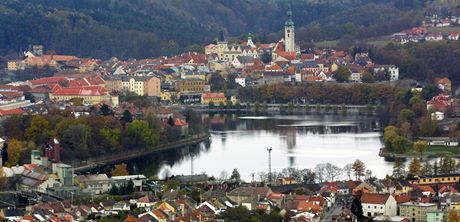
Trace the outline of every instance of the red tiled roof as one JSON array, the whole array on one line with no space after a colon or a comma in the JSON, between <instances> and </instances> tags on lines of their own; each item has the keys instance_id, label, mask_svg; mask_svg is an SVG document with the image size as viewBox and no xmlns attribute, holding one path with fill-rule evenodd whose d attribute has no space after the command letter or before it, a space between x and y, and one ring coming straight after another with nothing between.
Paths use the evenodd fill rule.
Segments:
<instances>
[{"instance_id":1,"label":"red tiled roof","mask_svg":"<svg viewBox=\"0 0 460 222\"><path fill-rule=\"evenodd\" d=\"M390 194L369 193L368 193L364 193L361 198L362 203L379 204L385 204L388 199L390 195Z\"/></svg>"},{"instance_id":2,"label":"red tiled roof","mask_svg":"<svg viewBox=\"0 0 460 222\"><path fill-rule=\"evenodd\" d=\"M139 222L139 220L135 217L131 215L128 215L126 219L125 218L124 222Z\"/></svg>"},{"instance_id":3,"label":"red tiled roof","mask_svg":"<svg viewBox=\"0 0 460 222\"><path fill-rule=\"evenodd\" d=\"M401 203L411 202L409 201L411 200L409 195L397 195L399 196L395 196L395 198L398 204Z\"/></svg>"},{"instance_id":4,"label":"red tiled roof","mask_svg":"<svg viewBox=\"0 0 460 222\"><path fill-rule=\"evenodd\" d=\"M225 94L223 93L203 93L202 96L203 99L220 99L225 98Z\"/></svg>"},{"instance_id":5,"label":"red tiled roof","mask_svg":"<svg viewBox=\"0 0 460 222\"><path fill-rule=\"evenodd\" d=\"M186 122L180 119L176 118L174 122L174 125L177 126L184 126L188 125Z\"/></svg>"},{"instance_id":6,"label":"red tiled roof","mask_svg":"<svg viewBox=\"0 0 460 222\"><path fill-rule=\"evenodd\" d=\"M297 56L296 52L283 52L279 51L278 53L277 51L278 56L282 57L288 60L292 60L296 59L296 54Z\"/></svg>"},{"instance_id":7,"label":"red tiled roof","mask_svg":"<svg viewBox=\"0 0 460 222\"><path fill-rule=\"evenodd\" d=\"M105 91L99 88L95 87L82 87L80 88L62 88L58 89L53 92L54 95L70 95L89 96L97 96L104 95L105 93Z\"/></svg>"},{"instance_id":8,"label":"red tiled roof","mask_svg":"<svg viewBox=\"0 0 460 222\"><path fill-rule=\"evenodd\" d=\"M49 84L52 83L60 83L58 82L68 80L64 77L44 77L46 78L42 78L31 80L28 81L33 85Z\"/></svg>"},{"instance_id":9,"label":"red tiled roof","mask_svg":"<svg viewBox=\"0 0 460 222\"><path fill-rule=\"evenodd\" d=\"M2 110L0 108L0 116L16 115L21 115L25 112L21 109L17 108L18 109Z\"/></svg>"}]
</instances>

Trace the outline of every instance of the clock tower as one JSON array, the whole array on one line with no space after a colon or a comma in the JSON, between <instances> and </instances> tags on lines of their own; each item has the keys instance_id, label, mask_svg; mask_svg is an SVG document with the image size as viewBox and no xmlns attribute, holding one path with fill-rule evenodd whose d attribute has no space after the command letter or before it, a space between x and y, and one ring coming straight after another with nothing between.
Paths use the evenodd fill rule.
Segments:
<instances>
[{"instance_id":1,"label":"clock tower","mask_svg":"<svg viewBox=\"0 0 460 222\"><path fill-rule=\"evenodd\" d=\"M284 37L285 43L285 51L288 52L295 52L295 28L294 23L292 19L292 11L289 9L287 12L287 19L285 23L285 39Z\"/></svg>"}]
</instances>

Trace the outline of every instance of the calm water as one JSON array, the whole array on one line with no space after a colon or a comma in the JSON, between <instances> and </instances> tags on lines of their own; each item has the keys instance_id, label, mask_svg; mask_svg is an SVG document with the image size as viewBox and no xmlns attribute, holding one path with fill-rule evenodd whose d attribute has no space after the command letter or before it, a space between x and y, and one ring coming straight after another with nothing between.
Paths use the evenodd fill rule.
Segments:
<instances>
[{"instance_id":1,"label":"calm water","mask_svg":"<svg viewBox=\"0 0 460 222\"><path fill-rule=\"evenodd\" d=\"M210 176L220 177L222 171L225 170L229 176L236 167L244 180L251 181L251 173L268 172L268 156L267 147L272 147L272 171L280 171L284 168L293 167L300 169L309 168L314 168L316 164L329 162L341 167L360 158L374 174L381 178L392 172L392 163L385 162L378 154L379 150L382 146L381 134L372 130L380 126L377 119L361 116L321 115L298 115L252 116L214 115L211 119L210 131L212 135L209 142L132 161L129 166L134 173L142 173L150 176L156 175L160 178L170 175L190 175L192 166L195 174L205 172Z\"/></svg>"}]
</instances>

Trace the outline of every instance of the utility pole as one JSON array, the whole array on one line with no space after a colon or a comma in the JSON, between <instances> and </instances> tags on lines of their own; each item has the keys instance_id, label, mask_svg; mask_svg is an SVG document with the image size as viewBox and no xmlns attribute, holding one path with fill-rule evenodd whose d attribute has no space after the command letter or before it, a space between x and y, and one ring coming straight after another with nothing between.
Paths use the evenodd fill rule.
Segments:
<instances>
[{"instance_id":1,"label":"utility pole","mask_svg":"<svg viewBox=\"0 0 460 222\"><path fill-rule=\"evenodd\" d=\"M268 155L268 180L271 184L272 179L271 170L271 155L272 147L267 147Z\"/></svg>"}]
</instances>

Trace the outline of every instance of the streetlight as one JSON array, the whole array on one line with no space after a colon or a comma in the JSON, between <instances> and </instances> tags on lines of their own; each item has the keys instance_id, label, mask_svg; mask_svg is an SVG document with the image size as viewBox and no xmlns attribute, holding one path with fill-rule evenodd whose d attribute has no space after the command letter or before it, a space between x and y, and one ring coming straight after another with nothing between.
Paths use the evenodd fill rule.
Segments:
<instances>
[{"instance_id":1,"label":"streetlight","mask_svg":"<svg viewBox=\"0 0 460 222\"><path fill-rule=\"evenodd\" d=\"M272 147L268 147L266 148L268 152L268 181L271 182L271 178L272 180L271 175L271 155Z\"/></svg>"}]
</instances>

